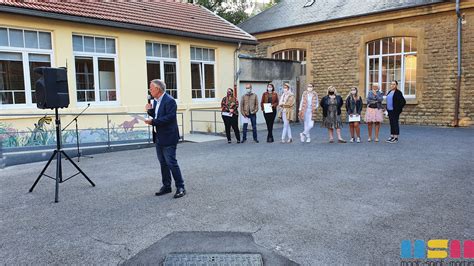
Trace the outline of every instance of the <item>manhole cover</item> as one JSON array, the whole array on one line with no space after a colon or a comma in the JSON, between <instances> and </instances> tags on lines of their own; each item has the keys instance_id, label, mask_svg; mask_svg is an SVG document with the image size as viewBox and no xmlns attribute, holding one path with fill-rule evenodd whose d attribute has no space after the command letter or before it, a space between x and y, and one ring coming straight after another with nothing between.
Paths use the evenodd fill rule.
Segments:
<instances>
[{"instance_id":1,"label":"manhole cover","mask_svg":"<svg viewBox=\"0 0 474 266\"><path fill-rule=\"evenodd\" d=\"M163 266L168 266L208 266L206 265L219 266L263 266L263 262L261 254L248 254L226 253L215 254L205 253L174 253L166 256Z\"/></svg>"}]
</instances>

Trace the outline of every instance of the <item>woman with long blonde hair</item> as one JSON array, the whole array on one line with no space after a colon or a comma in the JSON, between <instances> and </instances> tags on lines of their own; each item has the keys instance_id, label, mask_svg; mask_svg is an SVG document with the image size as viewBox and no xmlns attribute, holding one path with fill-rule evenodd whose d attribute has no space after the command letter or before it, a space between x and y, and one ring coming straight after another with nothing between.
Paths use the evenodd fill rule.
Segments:
<instances>
[{"instance_id":1,"label":"woman with long blonde hair","mask_svg":"<svg viewBox=\"0 0 474 266\"><path fill-rule=\"evenodd\" d=\"M372 129L375 124L375 142L379 142L379 133L381 124L383 121L383 108L382 104L383 100L383 93L379 89L377 84L374 84L368 94L367 99L367 108L366 112L365 119L368 125L368 142L372 142Z\"/></svg>"},{"instance_id":2,"label":"woman with long blonde hair","mask_svg":"<svg viewBox=\"0 0 474 266\"><path fill-rule=\"evenodd\" d=\"M290 143L293 141L291 132L290 121L293 121L294 112L293 109L295 102L295 95L291 92L289 83L285 83L283 87L283 93L280 98L279 105L280 112L279 113L279 118L283 120L283 127L282 138L281 143ZM288 139L285 138L288 137Z\"/></svg>"},{"instance_id":3,"label":"woman with long blonde hair","mask_svg":"<svg viewBox=\"0 0 474 266\"><path fill-rule=\"evenodd\" d=\"M317 92L314 89L313 84L309 83L306 90L303 93L300 104L299 111L299 117L304 123L304 131L300 133L300 138L301 142L307 142L307 143L311 142L310 131L313 127L316 119L317 114L317 110L319 106L319 101Z\"/></svg>"}]
</instances>

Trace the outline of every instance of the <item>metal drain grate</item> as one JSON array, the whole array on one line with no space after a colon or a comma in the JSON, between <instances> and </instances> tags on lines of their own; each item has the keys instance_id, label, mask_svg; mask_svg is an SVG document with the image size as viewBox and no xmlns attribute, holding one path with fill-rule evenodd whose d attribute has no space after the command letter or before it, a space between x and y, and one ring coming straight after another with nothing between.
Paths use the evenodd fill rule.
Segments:
<instances>
[{"instance_id":1,"label":"metal drain grate","mask_svg":"<svg viewBox=\"0 0 474 266\"><path fill-rule=\"evenodd\" d=\"M228 253L221 253L217 254L207 253L173 253L168 255L167 255L163 264L165 266L208 266L206 265L213 266L263 266L263 260L261 254L250 254Z\"/></svg>"}]
</instances>

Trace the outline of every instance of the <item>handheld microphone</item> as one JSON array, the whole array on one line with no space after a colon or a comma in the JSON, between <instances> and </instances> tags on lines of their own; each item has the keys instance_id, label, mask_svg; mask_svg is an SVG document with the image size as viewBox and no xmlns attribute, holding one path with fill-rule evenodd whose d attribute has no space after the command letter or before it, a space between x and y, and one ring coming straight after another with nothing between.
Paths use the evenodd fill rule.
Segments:
<instances>
[{"instance_id":1,"label":"handheld microphone","mask_svg":"<svg viewBox=\"0 0 474 266\"><path fill-rule=\"evenodd\" d=\"M149 93L147 96L147 103L150 104L151 102L152 97ZM148 119L149 117L148 113L146 113L145 118Z\"/></svg>"}]
</instances>

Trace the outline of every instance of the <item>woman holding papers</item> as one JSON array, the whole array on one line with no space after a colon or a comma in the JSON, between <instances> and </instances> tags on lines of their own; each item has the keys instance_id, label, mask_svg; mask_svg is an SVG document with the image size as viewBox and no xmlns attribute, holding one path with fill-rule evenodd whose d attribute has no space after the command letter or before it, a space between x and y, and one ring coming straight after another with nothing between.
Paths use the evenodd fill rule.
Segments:
<instances>
[{"instance_id":1,"label":"woman holding papers","mask_svg":"<svg viewBox=\"0 0 474 266\"><path fill-rule=\"evenodd\" d=\"M358 91L357 87L352 87L348 96L346 99L346 106L347 116L350 128L351 139L350 142L352 143L355 141L360 144L360 126L359 128L360 121L360 117L362 109L362 98L358 95ZM357 139L355 140L354 132L357 136Z\"/></svg>"},{"instance_id":2,"label":"woman holding papers","mask_svg":"<svg viewBox=\"0 0 474 266\"><path fill-rule=\"evenodd\" d=\"M278 98L278 94L275 92L274 85L270 83L267 86L267 91L263 94L261 102L261 108L264 113L264 117L266 122L268 134L267 135L267 142L269 143L274 142L273 133L273 128L274 122L276 115L276 109L278 105L279 101Z\"/></svg>"},{"instance_id":3,"label":"woman holding papers","mask_svg":"<svg viewBox=\"0 0 474 266\"><path fill-rule=\"evenodd\" d=\"M369 92L367 98L367 108L365 118L365 120L368 124L368 136L369 134L368 142L372 142L372 128L375 123L375 142L379 142L379 134L380 126L383 121L383 109L382 104L383 100L383 96L382 92L378 90L378 86L374 84Z\"/></svg>"},{"instance_id":4,"label":"woman holding papers","mask_svg":"<svg viewBox=\"0 0 474 266\"><path fill-rule=\"evenodd\" d=\"M293 120L294 113L293 108L295 103L295 99L294 94L290 91L290 87L288 83L285 83L283 89L283 93L280 98L279 105L280 111L279 118L283 120L283 125L284 123L282 137L281 143L290 143L293 141L289 122ZM288 136L288 140L286 140L286 136Z\"/></svg>"},{"instance_id":5,"label":"woman holding papers","mask_svg":"<svg viewBox=\"0 0 474 266\"><path fill-rule=\"evenodd\" d=\"M347 143L341 136L341 129L343 125L341 118L341 108L344 104L341 96L337 94L336 87L330 86L327 92L328 94L322 99L320 104L323 110L323 116L322 127L328 128L329 138L329 143L334 143L334 128L338 136L338 143Z\"/></svg>"},{"instance_id":6,"label":"woman holding papers","mask_svg":"<svg viewBox=\"0 0 474 266\"><path fill-rule=\"evenodd\" d=\"M311 142L310 135L310 131L313 127L316 119L317 113L317 109L319 106L319 101L317 92L315 92L311 83L307 85L307 89L303 93L299 109L299 118L304 121L304 131L300 134L300 138L301 142Z\"/></svg>"},{"instance_id":7,"label":"woman holding papers","mask_svg":"<svg viewBox=\"0 0 474 266\"><path fill-rule=\"evenodd\" d=\"M238 110L239 104L237 98L235 97L232 89L228 88L226 96L222 100L221 104L222 116L225 126L226 136L229 144L231 140L230 128L232 127L234 131L237 141L237 143L240 143L240 134L238 124Z\"/></svg>"}]
</instances>

